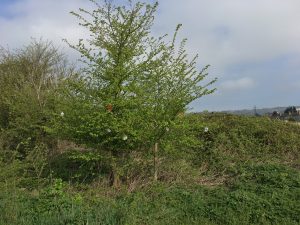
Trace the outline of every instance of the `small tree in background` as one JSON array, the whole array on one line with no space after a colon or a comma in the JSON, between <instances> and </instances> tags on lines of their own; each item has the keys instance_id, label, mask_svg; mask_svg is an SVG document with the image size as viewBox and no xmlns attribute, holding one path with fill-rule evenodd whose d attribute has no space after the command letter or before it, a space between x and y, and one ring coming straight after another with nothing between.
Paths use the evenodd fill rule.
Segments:
<instances>
[{"instance_id":1,"label":"small tree in background","mask_svg":"<svg viewBox=\"0 0 300 225\"><path fill-rule=\"evenodd\" d=\"M51 144L52 140L45 133L44 128L55 110L54 99L54 94L61 80L69 76L73 73L73 69L66 64L66 59L51 42L40 40L33 40L30 44L21 49L10 51L0 47L0 132L0 144L6 149L19 151L21 157L25 157L31 150L35 148L37 144Z\"/></svg>"},{"instance_id":2,"label":"small tree in background","mask_svg":"<svg viewBox=\"0 0 300 225\"><path fill-rule=\"evenodd\" d=\"M204 87L198 83L208 76L205 72L208 66L198 72L196 66L197 56L189 60L185 48L186 40L181 41L178 48L175 47L177 34L182 25L178 25L171 41L165 42L167 35L157 38L150 34L158 4L134 3L130 0L125 6L113 5L110 1L98 2L91 0L96 7L92 12L80 8L78 13L72 12L80 21L80 25L88 29L90 33L90 38L86 40L80 39L77 45L68 44L80 53L83 61L86 65L83 71L83 75L79 81L69 83L68 88L62 98L66 100L61 106L62 111L57 126L58 132L64 137L108 153L111 159L113 179L113 184L117 186L119 181L118 160L125 160L131 151L148 151L153 148L157 151L158 144L179 114L185 111L188 104L204 95L214 92L206 88L216 80L208 82ZM157 179L157 169L155 169L154 179Z\"/></svg>"}]
</instances>

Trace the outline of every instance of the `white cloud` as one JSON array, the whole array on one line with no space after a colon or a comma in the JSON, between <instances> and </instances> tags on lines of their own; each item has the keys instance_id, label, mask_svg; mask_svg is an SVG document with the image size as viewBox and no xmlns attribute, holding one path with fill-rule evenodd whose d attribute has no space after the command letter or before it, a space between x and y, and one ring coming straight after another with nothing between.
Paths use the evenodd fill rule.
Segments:
<instances>
[{"instance_id":1,"label":"white cloud","mask_svg":"<svg viewBox=\"0 0 300 225\"><path fill-rule=\"evenodd\" d=\"M160 34L173 31L177 23L183 23L183 29L181 34L189 39L189 48L192 53L199 53L202 64L212 64L220 75L223 69L236 63L243 63L264 60L291 52L300 52L300 30L297 21L300 21L300 0L253 0L249 1L233 0L220 1L216 0L187 0L183 1L161 0L154 33ZM80 8L91 8L92 4L87 0L20 0L10 6L11 13L19 15L11 19L0 19L0 44L14 47L28 43L30 37L45 37L62 46L61 38L66 38L73 41L88 35L85 30L79 27L75 18L68 13L73 10Z\"/></svg>"},{"instance_id":2,"label":"white cloud","mask_svg":"<svg viewBox=\"0 0 300 225\"><path fill-rule=\"evenodd\" d=\"M215 103L219 103L220 109L226 98L221 94L233 90L246 90L250 88L255 89L257 101L262 101L259 85L265 82L269 83L269 90L266 98L280 99L280 96L286 96L285 102L293 103L297 98L285 91L278 93L274 81L287 87L295 80L297 75L295 71L299 71L300 47L299 43L300 37L299 23L300 19L300 0L294 0L199 0L160 0L160 5L153 32L157 35L173 32L178 23L183 23L183 28L179 36L188 38L188 48L190 53L199 53L199 61L200 65L211 64L209 71L212 77L219 77L221 81L215 84L218 90L224 91L214 98ZM81 7L89 9L94 6L87 0L19 0L9 6L9 15L16 15L5 18L0 16L0 45L12 48L21 47L30 42L30 37L40 38L41 36L52 41L57 45L62 46L69 56L74 60L77 56L74 51L61 41L64 37L74 44L80 38L88 37L88 32L79 26L75 17L68 13ZM290 63L282 67L272 64L277 59L283 58L287 55L291 55ZM236 107L245 100L240 96L234 103ZM249 69L249 65L255 65L255 68ZM271 67L276 67L276 74L275 74ZM251 99L255 98L251 92ZM144 0L151 2L155 0ZM114 0L118 2L122 0ZM210 96L205 98L210 99Z\"/></svg>"},{"instance_id":3,"label":"white cloud","mask_svg":"<svg viewBox=\"0 0 300 225\"><path fill-rule=\"evenodd\" d=\"M79 7L90 8L91 6L90 1L78 0L45 0L41 1L35 0L22 0L10 5L8 9L13 16L12 18L0 18L0 45L4 46L8 46L11 48L18 48L29 43L31 37L36 38L42 37L45 39L53 41L55 45L63 47L67 54L73 56L74 52L68 48L66 44L62 42L62 39L66 39L73 43L77 42L79 38L88 36L86 30L79 26L77 19L68 13L73 10L77 11Z\"/></svg>"},{"instance_id":4,"label":"white cloud","mask_svg":"<svg viewBox=\"0 0 300 225\"><path fill-rule=\"evenodd\" d=\"M221 92L222 90L227 91L237 91L250 89L254 87L255 85L255 84L254 80L248 77L244 77L236 80L228 80L222 83L221 82L220 88L221 86Z\"/></svg>"},{"instance_id":5,"label":"white cloud","mask_svg":"<svg viewBox=\"0 0 300 225\"><path fill-rule=\"evenodd\" d=\"M223 68L236 63L255 62L277 57L288 52L300 52L300 47L299 43L300 35L300 29L297 21L300 21L300 0L253 0L249 1L233 0L220 1L218 0L187 0L183 1L163 0L161 3L163 13L159 15L159 25L162 31L167 27L173 27L177 23L183 23L183 35L188 37L191 51L199 52L202 60L215 66Z\"/></svg>"}]
</instances>

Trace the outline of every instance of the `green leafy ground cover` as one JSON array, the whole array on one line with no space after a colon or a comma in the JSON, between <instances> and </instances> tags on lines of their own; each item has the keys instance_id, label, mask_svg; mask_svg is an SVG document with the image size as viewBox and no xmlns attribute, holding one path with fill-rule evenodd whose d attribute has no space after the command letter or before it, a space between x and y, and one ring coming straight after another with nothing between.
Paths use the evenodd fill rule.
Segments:
<instances>
[{"instance_id":1,"label":"green leafy ground cover","mask_svg":"<svg viewBox=\"0 0 300 225\"><path fill-rule=\"evenodd\" d=\"M1 151L0 189L0 224L132 224L300 224L300 177L299 168L300 126L266 118L243 117L221 114L198 114L186 116L176 123L161 145L160 153L159 178L157 182L151 181L151 162L148 163L150 156L131 156L136 160L127 164L124 170L122 185L117 189L109 186L107 167L103 158L91 157L89 153L76 150L69 150L57 155L47 162L41 176L36 176L32 168L32 161L13 159L11 155ZM208 126L208 132L203 131Z\"/></svg>"}]
</instances>

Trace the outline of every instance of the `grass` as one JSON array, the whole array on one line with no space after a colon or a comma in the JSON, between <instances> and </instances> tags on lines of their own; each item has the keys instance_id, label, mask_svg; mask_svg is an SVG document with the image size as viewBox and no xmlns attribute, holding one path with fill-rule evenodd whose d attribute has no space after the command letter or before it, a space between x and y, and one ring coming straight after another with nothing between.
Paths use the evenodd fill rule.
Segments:
<instances>
[{"instance_id":1,"label":"grass","mask_svg":"<svg viewBox=\"0 0 300 225\"><path fill-rule=\"evenodd\" d=\"M238 174L227 186L219 186L211 188L197 185L174 185L170 186L160 182L131 193L121 193L114 197L97 197L85 196L83 191L73 194L65 194L58 189L58 193L54 194L48 190L36 195L25 193L1 193L0 216L2 224L101 224L300 224L300 210L299 206L300 194L300 175L298 171L283 166L273 165L249 165L240 167Z\"/></svg>"},{"instance_id":2,"label":"grass","mask_svg":"<svg viewBox=\"0 0 300 225\"><path fill-rule=\"evenodd\" d=\"M214 115L206 114L188 116L174 127L172 131L161 145L160 166L160 178L158 182L153 182L149 180L125 182L119 189L110 188L105 181L105 171L95 178L96 161L91 169L77 160L81 157L74 157L74 151L70 159L65 154L55 163L57 170L50 178L43 177L44 184L40 186L36 184L36 178L26 175L26 166L23 162L17 161L1 164L0 179L0 224L22 225L37 224L131 224L229 224L300 224L300 176L299 167L300 127L278 121L271 121L266 118L241 117L221 114ZM149 173L139 166L139 175L144 177ZM210 128L208 133L203 132L204 127ZM91 178L87 179L88 174L92 172ZM75 173L77 178L71 178ZM182 138L176 138L180 134ZM73 165L84 165L77 167Z\"/></svg>"}]
</instances>

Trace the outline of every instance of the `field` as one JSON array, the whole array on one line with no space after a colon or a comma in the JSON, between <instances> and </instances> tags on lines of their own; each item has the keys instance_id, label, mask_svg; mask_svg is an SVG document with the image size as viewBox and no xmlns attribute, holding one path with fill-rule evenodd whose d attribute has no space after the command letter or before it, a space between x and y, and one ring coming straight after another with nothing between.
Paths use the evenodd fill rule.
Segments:
<instances>
[{"instance_id":1,"label":"field","mask_svg":"<svg viewBox=\"0 0 300 225\"><path fill-rule=\"evenodd\" d=\"M22 225L33 224L140 224L276 224L300 224L300 175L299 171L300 127L280 121L274 121L267 118L246 117L223 114L207 114L186 115L172 127L168 135L160 145L158 179L155 183L152 179L152 157L150 153L132 155L131 161L123 170L122 183L117 189L109 186L109 176L105 162L101 156L91 158L88 151L65 147L59 154L58 152L43 164L38 160L20 160L4 150L1 151L0 194L0 224Z\"/></svg>"}]
</instances>

